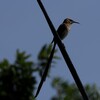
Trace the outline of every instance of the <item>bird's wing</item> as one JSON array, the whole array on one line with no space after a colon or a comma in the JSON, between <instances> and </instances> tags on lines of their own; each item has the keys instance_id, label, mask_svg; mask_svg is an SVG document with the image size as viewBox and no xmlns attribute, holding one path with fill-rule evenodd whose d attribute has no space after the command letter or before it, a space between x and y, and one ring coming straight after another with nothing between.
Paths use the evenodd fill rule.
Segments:
<instances>
[{"instance_id":1,"label":"bird's wing","mask_svg":"<svg viewBox=\"0 0 100 100\"><path fill-rule=\"evenodd\" d=\"M57 31L60 38L63 39L65 34L65 31L67 31L66 25L65 24L61 24L58 28L58 30Z\"/></svg>"},{"instance_id":2,"label":"bird's wing","mask_svg":"<svg viewBox=\"0 0 100 100\"><path fill-rule=\"evenodd\" d=\"M61 40L64 39L65 36L67 35L68 31L65 24L63 23L58 27L57 32ZM52 41L51 43L55 42L54 41L54 37Z\"/></svg>"}]
</instances>

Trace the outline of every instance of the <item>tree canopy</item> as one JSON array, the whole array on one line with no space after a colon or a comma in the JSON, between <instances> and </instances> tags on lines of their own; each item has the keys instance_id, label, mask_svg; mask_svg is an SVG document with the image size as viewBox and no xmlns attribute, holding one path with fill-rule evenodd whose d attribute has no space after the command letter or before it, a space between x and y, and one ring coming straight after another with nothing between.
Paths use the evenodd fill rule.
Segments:
<instances>
[{"instance_id":1,"label":"tree canopy","mask_svg":"<svg viewBox=\"0 0 100 100\"><path fill-rule=\"evenodd\" d=\"M13 63L12 65L9 61L10 60L5 59L1 61L0 62L0 100L34 100L34 92L36 88L37 80L37 76L34 74L38 74L41 79L41 77L43 72L45 67L46 67L47 61L51 51L52 46L50 45L44 45L41 49L37 56L37 61L33 61L30 59L31 55L30 55L23 51L24 52L20 52L18 49L16 52L16 57L14 62ZM56 95L52 96L51 99L52 100L82 100L82 98L80 94L78 89L74 83L71 83L62 79L62 78L58 76L53 79L52 78L52 82L51 87L56 90ZM92 84L87 84L86 83L85 88L88 94L90 100L100 100L100 93L99 88L95 85L97 84L90 85ZM56 60L60 58L54 54L54 58L52 62L51 67L56 64L55 61ZM48 76L51 76L49 75L50 71L49 70ZM55 54L57 51L58 50L55 50Z\"/></svg>"}]
</instances>

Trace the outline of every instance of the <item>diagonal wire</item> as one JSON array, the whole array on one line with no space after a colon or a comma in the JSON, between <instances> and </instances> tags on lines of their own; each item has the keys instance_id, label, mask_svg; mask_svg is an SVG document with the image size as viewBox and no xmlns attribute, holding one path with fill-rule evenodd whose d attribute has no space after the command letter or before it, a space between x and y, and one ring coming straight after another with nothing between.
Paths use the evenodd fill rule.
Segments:
<instances>
[{"instance_id":1,"label":"diagonal wire","mask_svg":"<svg viewBox=\"0 0 100 100\"><path fill-rule=\"evenodd\" d=\"M53 57L56 45L55 41L54 44L49 58L47 64L47 66L46 66L43 74L40 82L36 93L35 98L37 97L42 87L43 83L46 79L48 72L50 68L50 67Z\"/></svg>"},{"instance_id":2,"label":"diagonal wire","mask_svg":"<svg viewBox=\"0 0 100 100\"><path fill-rule=\"evenodd\" d=\"M41 1L42 0L37 0L38 3L46 19L51 30L53 35L54 35L55 40L60 50L67 65L74 79L74 81L75 81L78 88L83 98L83 100L89 100L84 88L80 79L76 71L72 62L71 61L69 56L62 43L53 25L44 7Z\"/></svg>"}]
</instances>

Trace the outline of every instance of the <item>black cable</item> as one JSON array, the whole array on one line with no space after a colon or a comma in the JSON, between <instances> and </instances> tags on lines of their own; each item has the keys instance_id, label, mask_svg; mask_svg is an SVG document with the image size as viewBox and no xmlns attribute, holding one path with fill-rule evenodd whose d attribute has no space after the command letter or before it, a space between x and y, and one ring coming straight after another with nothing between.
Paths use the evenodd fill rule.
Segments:
<instances>
[{"instance_id":1,"label":"black cable","mask_svg":"<svg viewBox=\"0 0 100 100\"><path fill-rule=\"evenodd\" d=\"M62 43L53 25L44 7L41 1L42 0L37 0L38 3L46 19L51 30L53 35L54 35L55 40L60 50L67 65L74 79L81 94L84 100L89 100L84 88L80 79L76 71L72 62L71 61L69 56Z\"/></svg>"},{"instance_id":2,"label":"black cable","mask_svg":"<svg viewBox=\"0 0 100 100\"><path fill-rule=\"evenodd\" d=\"M47 66L46 66L43 74L40 82L36 93L35 98L37 97L40 91L44 81L46 80L47 75L50 68L50 67L53 57L56 45L55 41L54 44L49 58L48 59Z\"/></svg>"}]
</instances>

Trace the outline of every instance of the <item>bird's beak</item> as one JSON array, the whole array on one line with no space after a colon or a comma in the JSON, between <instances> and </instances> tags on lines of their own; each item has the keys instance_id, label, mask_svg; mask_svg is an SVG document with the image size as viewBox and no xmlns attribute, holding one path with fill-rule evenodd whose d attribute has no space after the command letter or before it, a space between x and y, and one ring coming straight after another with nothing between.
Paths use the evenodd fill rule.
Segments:
<instances>
[{"instance_id":1,"label":"bird's beak","mask_svg":"<svg viewBox=\"0 0 100 100\"><path fill-rule=\"evenodd\" d=\"M73 23L81 24L79 22L73 21Z\"/></svg>"}]
</instances>

